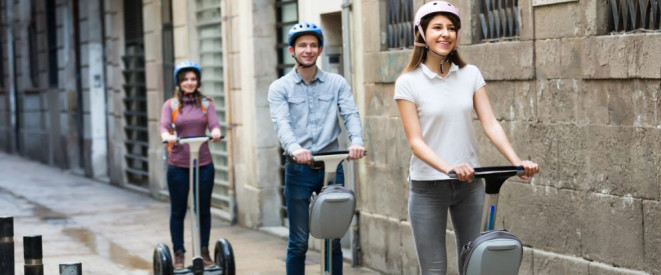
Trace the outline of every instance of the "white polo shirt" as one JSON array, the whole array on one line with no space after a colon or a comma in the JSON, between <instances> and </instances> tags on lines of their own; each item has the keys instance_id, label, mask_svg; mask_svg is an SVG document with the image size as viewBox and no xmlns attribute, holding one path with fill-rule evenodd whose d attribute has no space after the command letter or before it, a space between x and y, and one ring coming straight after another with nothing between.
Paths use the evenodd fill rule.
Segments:
<instances>
[{"instance_id":1,"label":"white polo shirt","mask_svg":"<svg viewBox=\"0 0 661 275\"><path fill-rule=\"evenodd\" d=\"M441 158L453 166L463 163L468 163L474 167L478 167L479 154L476 137L472 122L473 106L473 96L476 91L486 84L478 68L472 65L466 65L461 69L453 63L447 76L442 78L423 64L417 68L400 76L396 82L394 100L406 100L415 103L424 141ZM433 168L413 155L410 162L410 180L433 180L450 179L447 175Z\"/></svg>"}]
</instances>

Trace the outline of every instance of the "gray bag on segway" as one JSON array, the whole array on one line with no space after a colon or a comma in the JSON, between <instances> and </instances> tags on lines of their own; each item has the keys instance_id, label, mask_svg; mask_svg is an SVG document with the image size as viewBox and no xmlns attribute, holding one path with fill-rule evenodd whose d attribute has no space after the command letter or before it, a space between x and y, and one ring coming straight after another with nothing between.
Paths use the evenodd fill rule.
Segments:
<instances>
[{"instance_id":1,"label":"gray bag on segway","mask_svg":"<svg viewBox=\"0 0 661 275\"><path fill-rule=\"evenodd\" d=\"M476 275L497 274L502 275L517 274L522 260L522 246L521 242L517 237L505 230L496 230L494 231L482 232L481 236L465 245L462 250L460 257L460 275Z\"/></svg>"},{"instance_id":2,"label":"gray bag on segway","mask_svg":"<svg viewBox=\"0 0 661 275\"><path fill-rule=\"evenodd\" d=\"M331 185L323 188L321 192L312 196L309 208L309 224L310 234L314 237L319 239L340 238L344 236L351 223L355 209L355 196L353 191L340 185Z\"/></svg>"}]
</instances>

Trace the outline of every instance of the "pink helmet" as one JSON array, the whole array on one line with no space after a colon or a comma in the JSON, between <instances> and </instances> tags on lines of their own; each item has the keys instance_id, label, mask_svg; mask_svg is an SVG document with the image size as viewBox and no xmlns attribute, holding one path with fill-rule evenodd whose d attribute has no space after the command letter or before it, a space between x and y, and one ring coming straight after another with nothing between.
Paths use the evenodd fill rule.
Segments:
<instances>
[{"instance_id":1,"label":"pink helmet","mask_svg":"<svg viewBox=\"0 0 661 275\"><path fill-rule=\"evenodd\" d=\"M422 30L421 22L422 18L430 14L437 13L449 13L453 15L458 19L459 23L461 22L461 19L459 11L455 6L448 2L444 1L433 1L427 3L420 7L416 13L414 20L414 31L419 30L422 36L423 40L426 41L423 28ZM415 46L425 47L427 45L414 41Z\"/></svg>"}]
</instances>

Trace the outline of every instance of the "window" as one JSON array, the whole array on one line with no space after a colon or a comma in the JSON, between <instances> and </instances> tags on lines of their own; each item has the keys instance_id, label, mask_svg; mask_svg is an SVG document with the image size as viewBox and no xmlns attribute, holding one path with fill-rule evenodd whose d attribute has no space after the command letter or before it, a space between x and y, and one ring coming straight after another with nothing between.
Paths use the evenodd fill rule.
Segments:
<instances>
[{"instance_id":1,"label":"window","mask_svg":"<svg viewBox=\"0 0 661 275\"><path fill-rule=\"evenodd\" d=\"M276 0L276 15L277 51L278 62L277 71L279 77L285 75L295 64L288 51L288 32L290 28L298 22L298 6L296 0Z\"/></svg>"},{"instance_id":2,"label":"window","mask_svg":"<svg viewBox=\"0 0 661 275\"><path fill-rule=\"evenodd\" d=\"M413 17L414 19L413 0L387 0L386 9L386 31L387 35L385 48L395 50L409 48L413 46L414 34Z\"/></svg>"},{"instance_id":3,"label":"window","mask_svg":"<svg viewBox=\"0 0 661 275\"><path fill-rule=\"evenodd\" d=\"M614 32L642 31L651 30L660 30L661 12L661 0L649 0L645 1L631 0L609 0L611 13L609 24L609 31Z\"/></svg>"},{"instance_id":4,"label":"window","mask_svg":"<svg viewBox=\"0 0 661 275\"><path fill-rule=\"evenodd\" d=\"M480 8L479 11L479 18L481 29L481 39L484 41L496 41L504 39L513 39L518 38L519 34L518 9L518 0L478 0Z\"/></svg>"}]
</instances>

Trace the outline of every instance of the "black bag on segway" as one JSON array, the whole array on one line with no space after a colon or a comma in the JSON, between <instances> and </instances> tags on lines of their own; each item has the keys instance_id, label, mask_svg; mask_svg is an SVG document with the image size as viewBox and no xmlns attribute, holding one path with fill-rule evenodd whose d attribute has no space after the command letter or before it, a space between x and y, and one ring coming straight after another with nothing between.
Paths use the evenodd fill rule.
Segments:
<instances>
[{"instance_id":1,"label":"black bag on segway","mask_svg":"<svg viewBox=\"0 0 661 275\"><path fill-rule=\"evenodd\" d=\"M492 231L483 232L480 237L465 245L462 250L460 257L460 275L476 275L497 274L501 275L518 274L519 267L522 259L522 246L521 242L517 237L505 230L496 230Z\"/></svg>"},{"instance_id":2,"label":"black bag on segway","mask_svg":"<svg viewBox=\"0 0 661 275\"><path fill-rule=\"evenodd\" d=\"M319 194L312 194L309 210L309 222L310 234L314 237L319 239L340 238L344 236L351 223L355 209L355 196L353 191L340 185L330 185L323 188Z\"/></svg>"}]
</instances>

